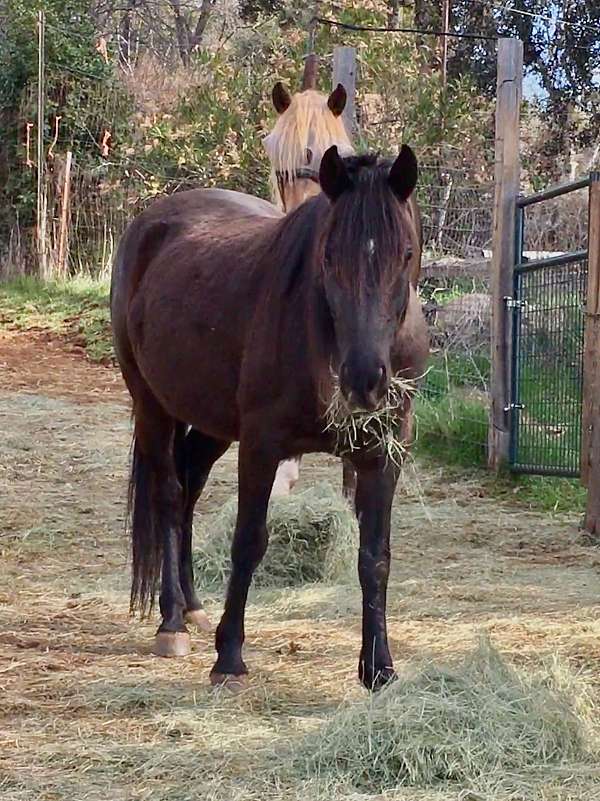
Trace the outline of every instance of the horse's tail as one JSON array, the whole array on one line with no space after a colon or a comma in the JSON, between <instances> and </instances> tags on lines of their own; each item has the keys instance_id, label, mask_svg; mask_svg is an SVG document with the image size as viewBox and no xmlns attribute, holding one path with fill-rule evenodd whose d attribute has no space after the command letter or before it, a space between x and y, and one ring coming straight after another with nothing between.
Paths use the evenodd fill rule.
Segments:
<instances>
[{"instance_id":1,"label":"horse's tail","mask_svg":"<svg viewBox=\"0 0 600 801\"><path fill-rule=\"evenodd\" d=\"M152 610L160 578L162 558L162 543L151 499L153 478L149 463L141 451L135 434L132 445L131 468L128 495L128 518L132 547L132 580L130 600L130 609L132 613L138 610L143 617Z\"/></svg>"}]
</instances>

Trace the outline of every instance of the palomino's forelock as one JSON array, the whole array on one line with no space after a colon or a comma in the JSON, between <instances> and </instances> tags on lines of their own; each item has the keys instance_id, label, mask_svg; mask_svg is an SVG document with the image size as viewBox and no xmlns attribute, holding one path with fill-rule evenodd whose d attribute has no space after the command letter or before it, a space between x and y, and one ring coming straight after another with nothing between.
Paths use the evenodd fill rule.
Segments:
<instances>
[{"instance_id":1,"label":"palomino's forelock","mask_svg":"<svg viewBox=\"0 0 600 801\"><path fill-rule=\"evenodd\" d=\"M341 117L333 114L327 105L327 96L319 91L307 90L293 96L290 106L279 117L273 131L262 140L271 164L271 185L273 202L281 204L276 173L279 173L285 182L292 182L296 170L307 166L306 151L309 147L313 154L311 166L318 170L322 155L330 147L335 144L342 156L352 155L354 151Z\"/></svg>"}]
</instances>

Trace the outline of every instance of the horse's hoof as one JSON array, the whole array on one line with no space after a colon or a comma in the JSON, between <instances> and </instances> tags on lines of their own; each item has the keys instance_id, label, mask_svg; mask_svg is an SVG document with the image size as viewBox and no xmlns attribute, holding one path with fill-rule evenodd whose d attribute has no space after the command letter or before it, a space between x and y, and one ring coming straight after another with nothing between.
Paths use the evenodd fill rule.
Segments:
<instances>
[{"instance_id":1,"label":"horse's hoof","mask_svg":"<svg viewBox=\"0 0 600 801\"><path fill-rule=\"evenodd\" d=\"M162 657L180 657L189 655L191 652L191 640L188 632L164 632L160 631L155 635L154 644L152 651L154 655Z\"/></svg>"},{"instance_id":2,"label":"horse's hoof","mask_svg":"<svg viewBox=\"0 0 600 801\"><path fill-rule=\"evenodd\" d=\"M206 612L202 609L193 609L186 612L184 617L186 622L191 624L197 629L204 632L210 632L212 628L210 621Z\"/></svg>"},{"instance_id":3,"label":"horse's hoof","mask_svg":"<svg viewBox=\"0 0 600 801\"><path fill-rule=\"evenodd\" d=\"M392 682L396 681L398 677L393 667L385 667L378 669L374 674L372 670L366 669L366 665L362 664L359 667L359 679L366 689L372 692L376 692L382 689Z\"/></svg>"},{"instance_id":4,"label":"horse's hoof","mask_svg":"<svg viewBox=\"0 0 600 801\"><path fill-rule=\"evenodd\" d=\"M243 674L239 675L210 672L210 682L213 687L223 687L232 692L233 693L238 693L246 689L248 685L248 674Z\"/></svg>"}]
</instances>

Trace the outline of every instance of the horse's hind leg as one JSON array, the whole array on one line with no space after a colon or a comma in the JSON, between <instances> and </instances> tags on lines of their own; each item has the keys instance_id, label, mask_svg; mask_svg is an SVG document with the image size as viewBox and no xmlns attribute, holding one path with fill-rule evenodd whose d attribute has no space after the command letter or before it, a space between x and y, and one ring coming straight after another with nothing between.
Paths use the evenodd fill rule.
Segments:
<instances>
[{"instance_id":1,"label":"horse's hind leg","mask_svg":"<svg viewBox=\"0 0 600 801\"><path fill-rule=\"evenodd\" d=\"M183 424L178 424L175 442L175 453L179 476L183 491L183 518L180 557L180 580L185 602L185 620L201 630L208 631L210 627L209 620L195 591L193 571L192 554L193 519L195 505L203 490L213 465L227 450L231 443L206 436L192 428L186 435Z\"/></svg>"},{"instance_id":2,"label":"horse's hind leg","mask_svg":"<svg viewBox=\"0 0 600 801\"><path fill-rule=\"evenodd\" d=\"M271 493L272 497L288 496L299 479L299 471L301 458L300 456L281 462L277 470Z\"/></svg>"},{"instance_id":3,"label":"horse's hind leg","mask_svg":"<svg viewBox=\"0 0 600 801\"><path fill-rule=\"evenodd\" d=\"M167 415L145 385L140 381L137 388L142 390L134 394L135 434L135 457L145 476L146 491L143 497L136 491L133 519L133 557L134 581L132 593L133 601L140 596L139 587L145 587L140 600L142 610L152 595L156 576L160 573L161 580L159 602L162 620L156 635L154 651L157 655L166 656L186 655L190 650L190 639L184 621L186 605L180 579L180 546L182 525L183 493L177 476L174 455L175 421ZM149 508L145 518L138 518L141 524L136 525L137 505L146 502Z\"/></svg>"}]
</instances>

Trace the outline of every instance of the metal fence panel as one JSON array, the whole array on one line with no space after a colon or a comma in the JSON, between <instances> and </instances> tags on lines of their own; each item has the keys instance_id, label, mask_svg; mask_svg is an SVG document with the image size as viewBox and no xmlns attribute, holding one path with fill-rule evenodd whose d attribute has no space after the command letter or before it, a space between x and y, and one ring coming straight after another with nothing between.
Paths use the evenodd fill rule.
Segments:
<instances>
[{"instance_id":1,"label":"metal fence panel","mask_svg":"<svg viewBox=\"0 0 600 801\"><path fill-rule=\"evenodd\" d=\"M580 472L582 417L583 349L588 261L586 252L580 252L555 259L517 264L514 275L515 285L514 301L511 305L514 316L511 421L511 469L516 472L576 477Z\"/></svg>"}]
</instances>

